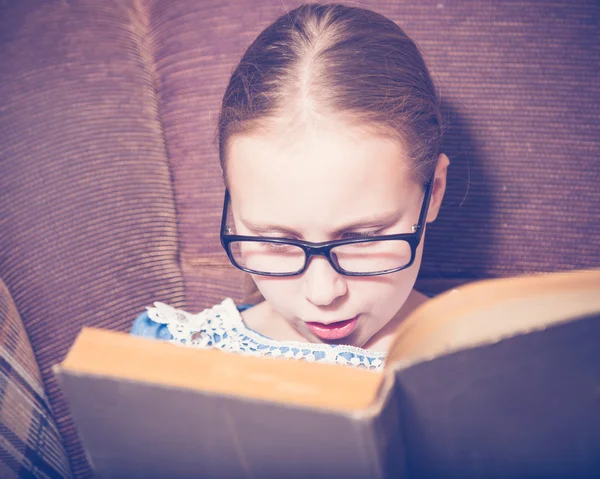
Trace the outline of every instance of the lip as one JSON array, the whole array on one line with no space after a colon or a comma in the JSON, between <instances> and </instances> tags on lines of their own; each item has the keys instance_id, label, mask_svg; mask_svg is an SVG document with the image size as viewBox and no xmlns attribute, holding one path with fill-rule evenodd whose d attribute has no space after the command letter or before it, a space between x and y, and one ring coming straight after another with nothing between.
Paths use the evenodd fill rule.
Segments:
<instances>
[{"instance_id":1,"label":"lip","mask_svg":"<svg viewBox=\"0 0 600 479\"><path fill-rule=\"evenodd\" d=\"M351 334L356 328L358 321L358 315L350 319L327 324L316 322L306 322L306 324L313 334L323 340L332 340L341 339Z\"/></svg>"}]
</instances>

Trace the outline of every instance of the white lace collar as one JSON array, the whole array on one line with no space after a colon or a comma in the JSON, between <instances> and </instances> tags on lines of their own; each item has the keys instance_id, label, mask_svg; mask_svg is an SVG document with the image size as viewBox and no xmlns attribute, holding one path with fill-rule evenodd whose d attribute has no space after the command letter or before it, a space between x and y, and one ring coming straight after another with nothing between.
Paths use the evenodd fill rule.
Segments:
<instances>
[{"instance_id":1,"label":"white lace collar","mask_svg":"<svg viewBox=\"0 0 600 479\"><path fill-rule=\"evenodd\" d=\"M227 298L221 303L196 314L174 308L164 303L156 302L153 307L147 308L149 318L158 323L165 324L172 336L172 342L199 347L215 347L229 351L262 356L283 357L320 362L345 364L377 370L382 368L385 358L385 353L367 350L353 346L291 341L279 341L268 338L247 327L243 321L241 315L232 299Z\"/></svg>"}]
</instances>

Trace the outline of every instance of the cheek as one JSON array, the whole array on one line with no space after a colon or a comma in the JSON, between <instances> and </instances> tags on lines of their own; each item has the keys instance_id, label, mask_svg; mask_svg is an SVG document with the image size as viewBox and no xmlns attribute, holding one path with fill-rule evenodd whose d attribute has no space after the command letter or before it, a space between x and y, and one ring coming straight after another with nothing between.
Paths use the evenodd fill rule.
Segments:
<instances>
[{"instance_id":1,"label":"cheek","mask_svg":"<svg viewBox=\"0 0 600 479\"><path fill-rule=\"evenodd\" d=\"M417 251L413 265L409 268L396 273L387 275L363 278L349 285L349 290L352 296L352 300L368 310L372 315L382 319L389 319L402 307L412 290L416 281L419 270L421 260L422 248L420 247Z\"/></svg>"},{"instance_id":2,"label":"cheek","mask_svg":"<svg viewBox=\"0 0 600 479\"><path fill-rule=\"evenodd\" d=\"M349 288L355 300L361 301L364 305L378 311L388 309L388 307L397 308L401 306L413 287L415 282L418 269L409 268L409 269L387 275L364 278Z\"/></svg>"},{"instance_id":3,"label":"cheek","mask_svg":"<svg viewBox=\"0 0 600 479\"><path fill-rule=\"evenodd\" d=\"M278 278L253 275L253 279L258 289L266 300L279 311L290 310L295 302L294 297L298 295L300 291L300 277Z\"/></svg>"}]
</instances>

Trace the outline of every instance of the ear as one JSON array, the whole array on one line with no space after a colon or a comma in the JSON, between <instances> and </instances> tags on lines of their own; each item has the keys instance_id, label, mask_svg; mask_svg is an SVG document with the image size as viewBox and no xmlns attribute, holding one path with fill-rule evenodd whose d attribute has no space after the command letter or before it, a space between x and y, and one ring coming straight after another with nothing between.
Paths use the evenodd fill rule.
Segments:
<instances>
[{"instance_id":1,"label":"ear","mask_svg":"<svg viewBox=\"0 0 600 479\"><path fill-rule=\"evenodd\" d=\"M426 221L427 223L432 222L437 218L439 212L446 188L447 174L447 169L450 164L449 158L442 152L438 158L434 176L434 180L433 189Z\"/></svg>"}]
</instances>

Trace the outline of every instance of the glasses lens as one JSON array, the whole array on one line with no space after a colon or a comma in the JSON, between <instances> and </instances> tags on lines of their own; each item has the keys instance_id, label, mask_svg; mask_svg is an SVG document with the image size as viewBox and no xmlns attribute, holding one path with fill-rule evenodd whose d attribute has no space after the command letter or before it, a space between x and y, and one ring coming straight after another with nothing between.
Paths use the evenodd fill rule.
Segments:
<instances>
[{"instance_id":1,"label":"glasses lens","mask_svg":"<svg viewBox=\"0 0 600 479\"><path fill-rule=\"evenodd\" d=\"M240 266L258 273L264 273L289 274L297 272L303 268L305 260L305 254L302 248L292 245L269 242L251 241L235 241L230 244L230 251L235 262Z\"/></svg>"},{"instance_id":2,"label":"glasses lens","mask_svg":"<svg viewBox=\"0 0 600 479\"><path fill-rule=\"evenodd\" d=\"M407 266L411 261L412 254L410 244L403 240L386 240L382 241L370 241L339 246L332 249L331 252L332 258L336 261L340 268L350 273L378 273L401 268Z\"/></svg>"}]
</instances>

